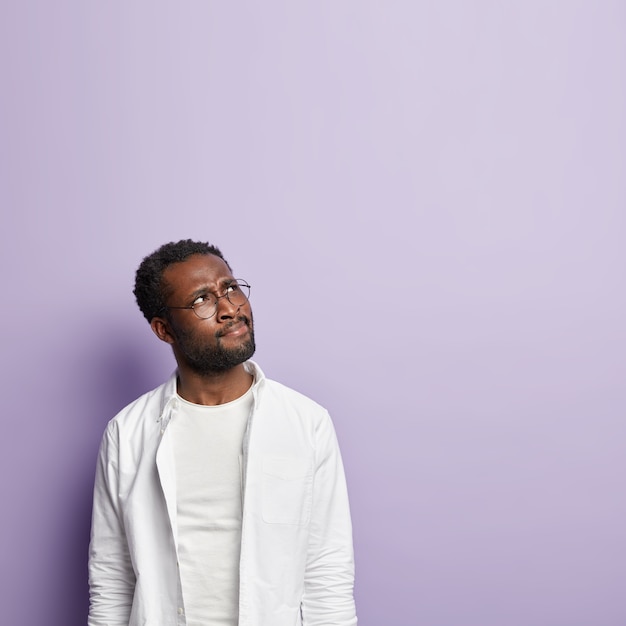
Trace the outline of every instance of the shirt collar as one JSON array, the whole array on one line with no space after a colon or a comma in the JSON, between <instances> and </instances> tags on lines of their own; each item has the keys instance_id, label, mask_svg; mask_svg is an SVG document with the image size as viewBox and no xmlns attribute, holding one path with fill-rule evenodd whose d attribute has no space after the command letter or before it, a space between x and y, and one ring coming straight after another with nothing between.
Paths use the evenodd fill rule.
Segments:
<instances>
[{"instance_id":1,"label":"shirt collar","mask_svg":"<svg viewBox=\"0 0 626 626\"><path fill-rule=\"evenodd\" d=\"M178 370L176 370L161 388L160 410L157 422L163 418L165 412L169 409L176 398L177 394L177 378ZM254 379L253 386L253 394L255 398L255 405L258 401L258 394L260 389L264 386L265 376L263 372L256 362L249 360L244 363L244 367L247 372L252 375Z\"/></svg>"}]
</instances>

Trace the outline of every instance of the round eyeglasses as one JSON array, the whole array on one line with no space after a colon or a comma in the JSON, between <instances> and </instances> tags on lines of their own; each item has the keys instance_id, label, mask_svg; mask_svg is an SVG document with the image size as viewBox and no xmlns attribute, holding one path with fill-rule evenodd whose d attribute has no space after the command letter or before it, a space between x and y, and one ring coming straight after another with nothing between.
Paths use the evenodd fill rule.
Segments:
<instances>
[{"instance_id":1,"label":"round eyeglasses","mask_svg":"<svg viewBox=\"0 0 626 626\"><path fill-rule=\"evenodd\" d=\"M161 310L168 309L191 309L199 319L208 319L216 314L219 301L222 298L226 298L233 306L242 306L248 302L251 287L245 280L237 279L235 281L228 283L223 294L219 295L209 291L197 297L191 305L185 306L166 306Z\"/></svg>"}]
</instances>

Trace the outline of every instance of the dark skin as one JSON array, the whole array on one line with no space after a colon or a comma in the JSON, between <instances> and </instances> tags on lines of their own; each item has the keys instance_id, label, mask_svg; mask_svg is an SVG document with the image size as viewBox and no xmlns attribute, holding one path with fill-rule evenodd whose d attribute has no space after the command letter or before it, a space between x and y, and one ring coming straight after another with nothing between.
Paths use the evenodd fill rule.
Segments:
<instances>
[{"instance_id":1,"label":"dark skin","mask_svg":"<svg viewBox=\"0 0 626 626\"><path fill-rule=\"evenodd\" d=\"M171 345L178 365L178 394L189 402L204 405L218 405L240 398L252 385L252 376L245 371L243 362L226 369L217 368L213 371L198 371L189 355L191 350L200 351L220 350L229 353L239 353L246 342L250 342L252 331L252 315L249 301L240 306L233 305L226 297L219 298L216 314L208 319L199 319L191 309L170 309L167 316L152 318L151 328L159 339ZM162 278L166 295L166 304L170 306L188 306L208 291L218 295L224 294L224 286L234 278L226 263L217 256L196 254L181 262L173 264L164 271Z\"/></svg>"}]
</instances>

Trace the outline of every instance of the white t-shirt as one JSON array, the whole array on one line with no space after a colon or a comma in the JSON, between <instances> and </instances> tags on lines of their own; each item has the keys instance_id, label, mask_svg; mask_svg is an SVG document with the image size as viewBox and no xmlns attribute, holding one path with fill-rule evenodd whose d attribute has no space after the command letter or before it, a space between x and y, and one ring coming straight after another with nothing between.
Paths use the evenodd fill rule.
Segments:
<instances>
[{"instance_id":1,"label":"white t-shirt","mask_svg":"<svg viewBox=\"0 0 626 626\"><path fill-rule=\"evenodd\" d=\"M196 405L180 398L181 410L170 425L173 437L176 474L179 559L184 603L188 626L238 626L239 570L242 510L242 441L253 401L251 388L247 393L232 402L215 406Z\"/></svg>"}]
</instances>

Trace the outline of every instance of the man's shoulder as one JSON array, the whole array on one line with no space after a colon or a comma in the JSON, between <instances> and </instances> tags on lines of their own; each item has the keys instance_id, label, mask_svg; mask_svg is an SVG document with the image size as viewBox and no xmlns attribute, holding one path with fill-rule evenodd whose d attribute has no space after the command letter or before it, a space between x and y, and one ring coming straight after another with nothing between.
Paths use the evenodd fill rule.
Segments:
<instances>
[{"instance_id":1,"label":"man's shoulder","mask_svg":"<svg viewBox=\"0 0 626 626\"><path fill-rule=\"evenodd\" d=\"M326 409L320 404L308 396L280 382L270 379L265 379L266 391L267 395L274 401L285 403L301 409L309 411L327 413Z\"/></svg>"},{"instance_id":2,"label":"man's shoulder","mask_svg":"<svg viewBox=\"0 0 626 626\"><path fill-rule=\"evenodd\" d=\"M288 386L273 379L268 378L256 362L251 360L245 363L246 370L255 377L256 383L261 389L262 404L280 403L290 405L297 408L308 409L314 411L326 413L326 409L314 400L300 392Z\"/></svg>"},{"instance_id":3,"label":"man's shoulder","mask_svg":"<svg viewBox=\"0 0 626 626\"><path fill-rule=\"evenodd\" d=\"M158 420L171 394L171 390L174 389L172 378L153 389L143 394L120 410L110 421L110 424L116 424L120 426L148 419Z\"/></svg>"}]
</instances>

